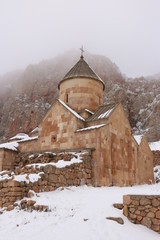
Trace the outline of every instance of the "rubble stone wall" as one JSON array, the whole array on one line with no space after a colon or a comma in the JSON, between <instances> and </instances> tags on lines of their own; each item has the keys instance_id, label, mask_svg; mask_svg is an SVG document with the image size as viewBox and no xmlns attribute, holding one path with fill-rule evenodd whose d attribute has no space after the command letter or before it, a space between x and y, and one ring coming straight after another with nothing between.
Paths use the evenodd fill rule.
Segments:
<instances>
[{"instance_id":1,"label":"rubble stone wall","mask_svg":"<svg viewBox=\"0 0 160 240\"><path fill-rule=\"evenodd\" d=\"M3 180L3 176L1 177L0 186L0 207L7 207L14 204L15 201L27 196L30 189L36 192L52 191L60 187L79 186L84 184L88 185L92 184L91 154L90 150L80 153L80 162L74 163L64 167L58 167L54 164L63 159L64 162L70 163L71 159L76 158L77 155L73 153L56 153L58 154L50 153L45 154L41 153L31 154L27 154L23 157L23 161L18 158L16 162L17 166L14 171L14 174L9 171L4 172L3 175L8 175L8 178ZM36 181L31 180L31 178L39 176ZM23 179L18 181L17 181L16 177ZM26 181L23 180L25 175Z\"/></svg>"},{"instance_id":2,"label":"rubble stone wall","mask_svg":"<svg viewBox=\"0 0 160 240\"><path fill-rule=\"evenodd\" d=\"M154 158L154 166L160 165L160 151L156 150L158 151L152 151Z\"/></svg>"},{"instance_id":3,"label":"rubble stone wall","mask_svg":"<svg viewBox=\"0 0 160 240\"><path fill-rule=\"evenodd\" d=\"M141 224L159 233L160 233L160 195L124 195L123 198L123 205L124 203L123 213L131 222L137 224Z\"/></svg>"}]
</instances>

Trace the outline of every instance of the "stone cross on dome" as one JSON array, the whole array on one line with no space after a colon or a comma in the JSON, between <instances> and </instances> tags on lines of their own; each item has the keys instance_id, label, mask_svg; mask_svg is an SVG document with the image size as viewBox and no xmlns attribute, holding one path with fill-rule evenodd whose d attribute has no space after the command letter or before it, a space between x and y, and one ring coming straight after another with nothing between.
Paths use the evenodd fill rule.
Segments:
<instances>
[{"instance_id":1,"label":"stone cross on dome","mask_svg":"<svg viewBox=\"0 0 160 240\"><path fill-rule=\"evenodd\" d=\"M80 47L81 53L81 58L83 58L83 53L85 52L83 48L83 44L81 48Z\"/></svg>"}]
</instances>

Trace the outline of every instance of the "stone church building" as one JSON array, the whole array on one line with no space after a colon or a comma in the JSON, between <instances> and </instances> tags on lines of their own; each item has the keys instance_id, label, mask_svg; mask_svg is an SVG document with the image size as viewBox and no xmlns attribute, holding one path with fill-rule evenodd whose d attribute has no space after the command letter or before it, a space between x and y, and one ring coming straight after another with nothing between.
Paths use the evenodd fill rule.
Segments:
<instances>
[{"instance_id":1,"label":"stone church building","mask_svg":"<svg viewBox=\"0 0 160 240\"><path fill-rule=\"evenodd\" d=\"M54 103L38 127L38 137L34 137L35 132L30 134L30 141L26 140L18 142L18 152L22 153L41 152L49 151L56 152L65 152L67 151L82 152L86 150L91 152L92 186L110 186L114 185L119 186L149 183L153 182L153 156L146 139L143 137L140 144L138 144L132 134L131 127L121 104L103 104L103 92L105 88L105 84L101 79L90 67L84 59L82 54L80 59L63 78L59 83L59 97ZM5 167L5 161L10 161L13 168L17 152L4 148L0 148L0 170L8 169Z\"/></svg>"}]
</instances>

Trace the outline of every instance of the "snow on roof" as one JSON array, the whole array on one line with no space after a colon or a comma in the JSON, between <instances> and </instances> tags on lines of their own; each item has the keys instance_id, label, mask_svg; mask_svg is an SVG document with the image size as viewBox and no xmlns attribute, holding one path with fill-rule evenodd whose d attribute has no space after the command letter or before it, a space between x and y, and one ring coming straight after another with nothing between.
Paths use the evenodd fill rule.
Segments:
<instances>
[{"instance_id":1,"label":"snow on roof","mask_svg":"<svg viewBox=\"0 0 160 240\"><path fill-rule=\"evenodd\" d=\"M37 127L30 132L31 133L35 133L39 131L39 128Z\"/></svg>"},{"instance_id":2,"label":"snow on roof","mask_svg":"<svg viewBox=\"0 0 160 240\"><path fill-rule=\"evenodd\" d=\"M101 125L96 125L84 128L76 130L76 132L80 132L84 131L97 129L102 127L106 125L107 124L99 124Z\"/></svg>"},{"instance_id":3,"label":"snow on roof","mask_svg":"<svg viewBox=\"0 0 160 240\"><path fill-rule=\"evenodd\" d=\"M21 136L21 134L17 134L15 137L12 138L16 140L12 142L8 142L1 144L0 145L0 149L6 149L10 150L17 151L18 146L18 142L19 143L27 141L30 141L38 139L38 136L32 137L30 137L26 134L24 134L22 135L26 137L18 138L16 136Z\"/></svg>"},{"instance_id":4,"label":"snow on roof","mask_svg":"<svg viewBox=\"0 0 160 240\"><path fill-rule=\"evenodd\" d=\"M15 141L13 142L9 142L1 144L0 145L0 149L6 149L10 150L17 151L18 145L19 144Z\"/></svg>"},{"instance_id":5,"label":"snow on roof","mask_svg":"<svg viewBox=\"0 0 160 240\"><path fill-rule=\"evenodd\" d=\"M113 109L114 108L110 109L100 115L98 118L99 119L107 118L112 111Z\"/></svg>"},{"instance_id":6,"label":"snow on roof","mask_svg":"<svg viewBox=\"0 0 160 240\"><path fill-rule=\"evenodd\" d=\"M37 140L38 138L38 136L30 137L29 136L26 138L18 141L18 143L28 141Z\"/></svg>"},{"instance_id":7,"label":"snow on roof","mask_svg":"<svg viewBox=\"0 0 160 240\"><path fill-rule=\"evenodd\" d=\"M142 142L141 141L143 135L134 135L134 137L138 145Z\"/></svg>"},{"instance_id":8,"label":"snow on roof","mask_svg":"<svg viewBox=\"0 0 160 240\"><path fill-rule=\"evenodd\" d=\"M103 105L99 106L99 107L92 116L91 116L85 121L95 121L106 118L107 119L114 110L115 109L117 105L113 104L106 104L108 105Z\"/></svg>"},{"instance_id":9,"label":"snow on roof","mask_svg":"<svg viewBox=\"0 0 160 240\"><path fill-rule=\"evenodd\" d=\"M28 135L24 133L19 133L17 134L13 137L8 140L21 140L28 137Z\"/></svg>"},{"instance_id":10,"label":"snow on roof","mask_svg":"<svg viewBox=\"0 0 160 240\"><path fill-rule=\"evenodd\" d=\"M155 141L157 142L153 142L149 143L149 145L152 151L154 151L159 150L160 152L160 141Z\"/></svg>"},{"instance_id":11,"label":"snow on roof","mask_svg":"<svg viewBox=\"0 0 160 240\"><path fill-rule=\"evenodd\" d=\"M94 113L91 111L87 109L84 109L85 111L93 115Z\"/></svg>"},{"instance_id":12,"label":"snow on roof","mask_svg":"<svg viewBox=\"0 0 160 240\"><path fill-rule=\"evenodd\" d=\"M62 100L58 99L57 99L63 106L71 112L74 116L83 121L85 121L85 119L83 118L76 112L63 102Z\"/></svg>"}]
</instances>

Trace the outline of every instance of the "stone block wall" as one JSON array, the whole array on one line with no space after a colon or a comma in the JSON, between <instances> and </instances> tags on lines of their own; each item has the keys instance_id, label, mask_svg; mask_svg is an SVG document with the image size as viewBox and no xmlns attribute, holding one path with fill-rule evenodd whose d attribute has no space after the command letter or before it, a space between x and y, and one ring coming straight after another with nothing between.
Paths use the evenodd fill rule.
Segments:
<instances>
[{"instance_id":1,"label":"stone block wall","mask_svg":"<svg viewBox=\"0 0 160 240\"><path fill-rule=\"evenodd\" d=\"M19 142L19 144L18 148L20 152L27 152L34 151L38 151L39 149L38 139L34 139L34 140L27 141Z\"/></svg>"},{"instance_id":2,"label":"stone block wall","mask_svg":"<svg viewBox=\"0 0 160 240\"><path fill-rule=\"evenodd\" d=\"M146 137L142 137L141 142L139 145L138 149L138 153L137 170L137 182L138 184L153 183L154 181L153 166L154 168L153 161L153 156L152 152L149 147L148 143L145 138Z\"/></svg>"},{"instance_id":3,"label":"stone block wall","mask_svg":"<svg viewBox=\"0 0 160 240\"><path fill-rule=\"evenodd\" d=\"M124 195L123 198L123 205L124 203L123 213L131 222L137 224L141 224L159 233L160 233L160 195Z\"/></svg>"},{"instance_id":4,"label":"stone block wall","mask_svg":"<svg viewBox=\"0 0 160 240\"><path fill-rule=\"evenodd\" d=\"M7 149L0 149L0 171L6 170L10 169L11 171L14 167L15 161L17 153L18 152Z\"/></svg>"},{"instance_id":5,"label":"stone block wall","mask_svg":"<svg viewBox=\"0 0 160 240\"><path fill-rule=\"evenodd\" d=\"M152 151L154 157L154 161L153 162L154 166L160 165L160 151L156 150L158 151Z\"/></svg>"},{"instance_id":6,"label":"stone block wall","mask_svg":"<svg viewBox=\"0 0 160 240\"><path fill-rule=\"evenodd\" d=\"M76 186L85 185L83 184L90 185L92 182L91 155L91 151L85 151L80 153L64 153L65 152L55 153L50 152L44 153L26 153L25 155L21 154L21 156L17 157L15 170L12 172L10 171L2 172L0 176L0 207L7 207L14 204L15 201L27 196L30 189L36 192L52 191L60 187ZM75 156L75 158L79 155L81 161L69 164ZM59 166L55 165L60 162L58 161L63 161L63 165L65 162L70 165L64 166Z\"/></svg>"},{"instance_id":7,"label":"stone block wall","mask_svg":"<svg viewBox=\"0 0 160 240\"><path fill-rule=\"evenodd\" d=\"M18 182L14 180L2 180L4 181L0 181L0 208L5 207L7 207L11 205L16 201L22 199L22 198L27 196L27 192L26 190L27 184L23 182Z\"/></svg>"},{"instance_id":8,"label":"stone block wall","mask_svg":"<svg viewBox=\"0 0 160 240\"><path fill-rule=\"evenodd\" d=\"M86 108L92 111L93 111L97 110L98 106L103 104L103 83L94 79L84 78L77 78L76 80L74 79L69 79L61 82L60 87L60 89L59 98L73 109L78 112L78 111L86 109Z\"/></svg>"}]
</instances>

